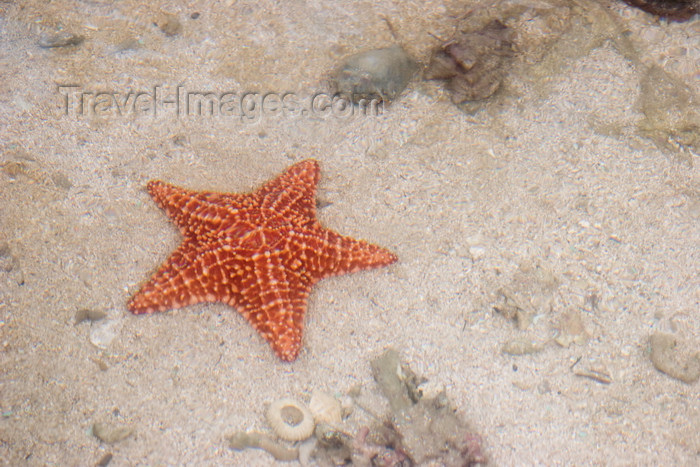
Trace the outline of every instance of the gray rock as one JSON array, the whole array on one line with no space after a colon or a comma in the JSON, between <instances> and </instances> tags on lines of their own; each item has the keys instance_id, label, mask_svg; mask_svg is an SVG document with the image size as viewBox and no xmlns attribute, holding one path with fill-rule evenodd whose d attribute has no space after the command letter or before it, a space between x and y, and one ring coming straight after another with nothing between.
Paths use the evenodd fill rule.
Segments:
<instances>
[{"instance_id":1,"label":"gray rock","mask_svg":"<svg viewBox=\"0 0 700 467\"><path fill-rule=\"evenodd\" d=\"M364 99L368 100L377 99L387 102L395 100L405 88L418 69L418 64L399 45L390 47L372 50L349 56L334 75L336 92L348 95L355 104Z\"/></svg>"}]
</instances>

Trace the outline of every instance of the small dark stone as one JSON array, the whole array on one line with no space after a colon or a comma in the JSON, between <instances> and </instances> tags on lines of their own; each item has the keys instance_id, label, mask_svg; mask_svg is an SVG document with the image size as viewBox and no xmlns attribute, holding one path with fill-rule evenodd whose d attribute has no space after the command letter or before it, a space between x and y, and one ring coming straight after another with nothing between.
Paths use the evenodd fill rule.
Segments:
<instances>
[{"instance_id":1,"label":"small dark stone","mask_svg":"<svg viewBox=\"0 0 700 467\"><path fill-rule=\"evenodd\" d=\"M317 209L320 211L333 204L332 202L326 199L322 198L317 198L316 205Z\"/></svg>"},{"instance_id":2,"label":"small dark stone","mask_svg":"<svg viewBox=\"0 0 700 467\"><path fill-rule=\"evenodd\" d=\"M18 260L13 256L10 248L8 242L0 242L0 272L4 272L9 273L18 266Z\"/></svg>"},{"instance_id":3,"label":"small dark stone","mask_svg":"<svg viewBox=\"0 0 700 467\"><path fill-rule=\"evenodd\" d=\"M187 145L187 136L182 134L178 134L174 136L173 135L172 142L175 146L184 147Z\"/></svg>"},{"instance_id":4,"label":"small dark stone","mask_svg":"<svg viewBox=\"0 0 700 467\"><path fill-rule=\"evenodd\" d=\"M0 258L9 257L11 256L11 251L8 243L6 242L0 242Z\"/></svg>"},{"instance_id":5,"label":"small dark stone","mask_svg":"<svg viewBox=\"0 0 700 467\"><path fill-rule=\"evenodd\" d=\"M195 20L199 18L200 17L200 13L198 12L193 12L190 16L191 19Z\"/></svg>"}]
</instances>

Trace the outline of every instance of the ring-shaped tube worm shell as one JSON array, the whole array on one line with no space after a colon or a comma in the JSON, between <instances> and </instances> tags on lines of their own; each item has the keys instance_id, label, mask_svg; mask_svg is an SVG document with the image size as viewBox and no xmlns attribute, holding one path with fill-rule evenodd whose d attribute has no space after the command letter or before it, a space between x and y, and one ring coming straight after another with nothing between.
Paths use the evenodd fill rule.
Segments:
<instances>
[{"instance_id":1,"label":"ring-shaped tube worm shell","mask_svg":"<svg viewBox=\"0 0 700 467\"><path fill-rule=\"evenodd\" d=\"M269 407L267 413L267 421L276 434L282 439L289 441L301 441L310 437L314 431L315 425L312 413L306 406L290 398L283 398L272 403Z\"/></svg>"}]
</instances>

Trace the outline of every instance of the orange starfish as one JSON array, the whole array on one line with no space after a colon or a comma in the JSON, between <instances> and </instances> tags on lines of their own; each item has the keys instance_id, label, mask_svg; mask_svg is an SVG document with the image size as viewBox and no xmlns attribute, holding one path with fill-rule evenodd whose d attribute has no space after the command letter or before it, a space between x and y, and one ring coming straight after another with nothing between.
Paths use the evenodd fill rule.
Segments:
<instances>
[{"instance_id":1,"label":"orange starfish","mask_svg":"<svg viewBox=\"0 0 700 467\"><path fill-rule=\"evenodd\" d=\"M179 228L184 238L179 247L130 301L127 308L135 314L158 312L203 302L223 302L235 307L270 344L278 356L285 361L294 361L300 352L304 316L311 287L322 278L389 265L397 260L394 254L377 246L343 236L321 226L316 217L316 186L320 177L319 164L314 160L306 160L295 165L251 194L229 194L191 191L158 181L150 181L147 188L151 196Z\"/></svg>"}]
</instances>

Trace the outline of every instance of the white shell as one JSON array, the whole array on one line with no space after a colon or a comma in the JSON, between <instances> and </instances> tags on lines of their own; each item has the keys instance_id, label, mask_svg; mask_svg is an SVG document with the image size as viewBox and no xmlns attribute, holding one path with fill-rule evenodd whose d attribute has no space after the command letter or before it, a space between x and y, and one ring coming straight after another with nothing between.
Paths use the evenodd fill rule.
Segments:
<instances>
[{"instance_id":1,"label":"white shell","mask_svg":"<svg viewBox=\"0 0 700 467\"><path fill-rule=\"evenodd\" d=\"M319 391L314 391L312 394L309 406L312 414L316 423L325 423L336 426L342 423L342 408L340 403L336 398L325 392Z\"/></svg>"},{"instance_id":2,"label":"white shell","mask_svg":"<svg viewBox=\"0 0 700 467\"><path fill-rule=\"evenodd\" d=\"M290 398L283 398L272 403L269 407L267 413L267 419L269 424L274 431L281 439L289 441L300 441L309 438L312 434L315 427L314 418L312 414L306 406Z\"/></svg>"}]
</instances>

